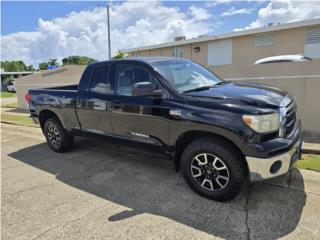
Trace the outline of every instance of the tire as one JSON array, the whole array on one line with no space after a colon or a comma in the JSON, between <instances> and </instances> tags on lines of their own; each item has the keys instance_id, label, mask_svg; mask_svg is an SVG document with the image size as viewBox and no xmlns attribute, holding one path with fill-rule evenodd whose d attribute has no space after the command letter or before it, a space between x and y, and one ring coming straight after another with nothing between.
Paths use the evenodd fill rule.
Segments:
<instances>
[{"instance_id":1,"label":"tire","mask_svg":"<svg viewBox=\"0 0 320 240\"><path fill-rule=\"evenodd\" d=\"M245 170L241 154L231 145L227 142L220 139L208 138L201 138L190 143L183 152L181 159L181 167L182 173L186 181L193 191L206 198L221 202L231 200L238 194L245 179Z\"/></svg>"},{"instance_id":2,"label":"tire","mask_svg":"<svg viewBox=\"0 0 320 240\"><path fill-rule=\"evenodd\" d=\"M74 138L72 135L68 134L66 130L65 130L60 122L57 118L53 117L54 118L49 118L45 121L43 129L44 134L46 138L48 144L51 149L56 152L65 152L69 150L73 147L74 143Z\"/></svg>"}]
</instances>

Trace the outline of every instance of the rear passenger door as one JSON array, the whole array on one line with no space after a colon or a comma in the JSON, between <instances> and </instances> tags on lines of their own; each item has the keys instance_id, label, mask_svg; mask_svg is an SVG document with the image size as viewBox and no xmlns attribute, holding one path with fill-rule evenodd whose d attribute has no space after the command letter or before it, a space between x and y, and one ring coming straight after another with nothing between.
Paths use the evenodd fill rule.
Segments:
<instances>
[{"instance_id":1,"label":"rear passenger door","mask_svg":"<svg viewBox=\"0 0 320 240\"><path fill-rule=\"evenodd\" d=\"M111 75L111 64L102 63L95 66L85 88L79 94L76 105L77 109L77 113L80 124L82 130L87 131L104 134L112 134L113 130L111 122L110 107L110 102L114 94L114 86Z\"/></svg>"},{"instance_id":2,"label":"rear passenger door","mask_svg":"<svg viewBox=\"0 0 320 240\"><path fill-rule=\"evenodd\" d=\"M160 145L167 142L168 138L168 117L169 109L166 105L167 97L159 98L151 96L132 96L132 89L135 83L142 82L150 82L154 85L156 89L163 89L157 79L143 65L131 63L117 63L115 75L115 85L116 92L115 94L111 112L112 122L114 129L114 134L125 138L153 144Z\"/></svg>"}]
</instances>

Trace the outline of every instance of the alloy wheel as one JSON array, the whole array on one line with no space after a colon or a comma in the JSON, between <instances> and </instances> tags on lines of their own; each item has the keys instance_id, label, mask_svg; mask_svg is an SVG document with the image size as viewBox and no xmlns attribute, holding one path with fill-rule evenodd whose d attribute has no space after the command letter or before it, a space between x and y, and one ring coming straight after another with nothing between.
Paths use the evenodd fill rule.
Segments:
<instances>
[{"instance_id":1,"label":"alloy wheel","mask_svg":"<svg viewBox=\"0 0 320 240\"><path fill-rule=\"evenodd\" d=\"M212 154L206 153L197 154L193 159L191 163L191 172L193 177L200 186L205 189L211 191L220 191L224 189L228 184L230 178L228 169L225 163L218 157Z\"/></svg>"},{"instance_id":2,"label":"alloy wheel","mask_svg":"<svg viewBox=\"0 0 320 240\"><path fill-rule=\"evenodd\" d=\"M49 124L47 129L47 133L48 139L53 146L57 148L61 145L61 137L58 129L55 125L51 124Z\"/></svg>"}]
</instances>

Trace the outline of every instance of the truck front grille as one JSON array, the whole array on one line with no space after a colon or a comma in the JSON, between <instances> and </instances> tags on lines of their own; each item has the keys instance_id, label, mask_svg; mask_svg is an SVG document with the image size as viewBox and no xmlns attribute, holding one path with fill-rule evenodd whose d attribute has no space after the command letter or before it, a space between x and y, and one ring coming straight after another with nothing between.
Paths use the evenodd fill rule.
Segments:
<instances>
[{"instance_id":1,"label":"truck front grille","mask_svg":"<svg viewBox=\"0 0 320 240\"><path fill-rule=\"evenodd\" d=\"M296 122L297 118L296 113L297 108L296 104L294 100L293 100L285 107L286 109L286 122L285 120L286 126L285 137L289 137L294 130L294 129Z\"/></svg>"}]
</instances>

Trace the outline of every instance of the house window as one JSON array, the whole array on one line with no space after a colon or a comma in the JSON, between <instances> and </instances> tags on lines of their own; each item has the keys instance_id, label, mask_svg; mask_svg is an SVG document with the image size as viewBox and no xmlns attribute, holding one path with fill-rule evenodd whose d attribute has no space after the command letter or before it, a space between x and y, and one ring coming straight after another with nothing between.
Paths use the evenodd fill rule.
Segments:
<instances>
[{"instance_id":1,"label":"house window","mask_svg":"<svg viewBox=\"0 0 320 240\"><path fill-rule=\"evenodd\" d=\"M320 26L317 27L306 29L305 41L304 54L306 57L315 58L320 58Z\"/></svg>"},{"instance_id":2,"label":"house window","mask_svg":"<svg viewBox=\"0 0 320 240\"><path fill-rule=\"evenodd\" d=\"M232 40L230 39L226 39L228 40L223 40L215 41L208 43L208 65L214 66L217 65L225 65L232 64Z\"/></svg>"},{"instance_id":3,"label":"house window","mask_svg":"<svg viewBox=\"0 0 320 240\"><path fill-rule=\"evenodd\" d=\"M272 45L273 41L273 38L271 34L264 34L262 35L258 35L254 36L254 47L256 47Z\"/></svg>"},{"instance_id":4,"label":"house window","mask_svg":"<svg viewBox=\"0 0 320 240\"><path fill-rule=\"evenodd\" d=\"M182 58L183 56L183 52L182 47L173 47L171 50L171 55L174 57Z\"/></svg>"},{"instance_id":5,"label":"house window","mask_svg":"<svg viewBox=\"0 0 320 240\"><path fill-rule=\"evenodd\" d=\"M138 52L134 52L133 55L135 57L139 57L139 53Z\"/></svg>"}]
</instances>

